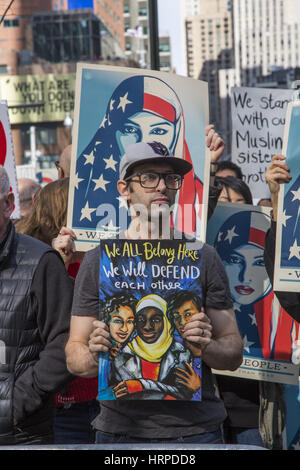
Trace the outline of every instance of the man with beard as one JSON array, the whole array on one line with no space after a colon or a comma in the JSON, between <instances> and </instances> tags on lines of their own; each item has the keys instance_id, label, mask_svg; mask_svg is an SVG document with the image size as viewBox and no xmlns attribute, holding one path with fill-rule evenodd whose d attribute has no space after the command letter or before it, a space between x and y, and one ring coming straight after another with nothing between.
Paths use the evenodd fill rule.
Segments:
<instances>
[{"instance_id":1,"label":"man with beard","mask_svg":"<svg viewBox=\"0 0 300 470\"><path fill-rule=\"evenodd\" d=\"M212 378L211 368L235 370L241 364L243 346L234 315L228 282L222 263L213 247L197 242L197 247L201 246L202 260L201 280L205 312L196 313L186 326L183 335L187 343L191 342L203 357L203 395L202 402L181 401L179 408L176 401L154 400L143 401L131 400L101 401L101 414L92 422L97 431L96 443L127 442L169 442L222 443L220 427L226 416L224 405L215 394ZM165 233L163 228L168 224L168 239L177 238L177 234L170 225L170 208L174 206L176 194L184 182L184 175L193 169L191 164L181 158L174 157L165 146L157 142L139 142L128 147L120 163L120 178L118 182L118 189L121 196L127 200L131 217L131 223L124 235L127 239L141 239L162 238ZM111 347L110 334L106 323L98 320L99 302L99 247L86 253L76 280L70 335L66 348L67 363L70 371L77 375L90 377L98 374L98 352L108 352ZM181 239L189 240L182 233ZM137 205L140 211L134 210Z\"/></svg>"}]
</instances>

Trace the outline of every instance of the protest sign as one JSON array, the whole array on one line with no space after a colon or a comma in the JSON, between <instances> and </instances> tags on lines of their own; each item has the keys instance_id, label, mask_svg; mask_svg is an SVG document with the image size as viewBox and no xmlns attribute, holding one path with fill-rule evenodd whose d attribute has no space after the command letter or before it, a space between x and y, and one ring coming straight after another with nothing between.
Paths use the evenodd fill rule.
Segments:
<instances>
[{"instance_id":1,"label":"protest sign","mask_svg":"<svg viewBox=\"0 0 300 470\"><path fill-rule=\"evenodd\" d=\"M52 74L30 75L11 75L0 78L0 97L9 97L9 115L11 124L30 123L57 121L62 121L66 118L66 113L73 113L74 108L75 86L75 72L68 74Z\"/></svg>"},{"instance_id":2,"label":"protest sign","mask_svg":"<svg viewBox=\"0 0 300 470\"><path fill-rule=\"evenodd\" d=\"M284 450L300 450L300 385L300 378L299 380L299 384L295 385L284 385L284 394L286 406L286 425L284 433L285 441Z\"/></svg>"},{"instance_id":3,"label":"protest sign","mask_svg":"<svg viewBox=\"0 0 300 470\"><path fill-rule=\"evenodd\" d=\"M265 235L270 226L270 209L255 206L229 203L219 203L209 221L207 231L207 242L215 247L223 262L228 277L235 313L244 344L244 355L242 365L234 372L222 372L222 374L235 376L244 378L292 384L297 383L299 374L299 364L293 363L299 349L299 323L293 320L281 307L274 293L264 265L264 247Z\"/></svg>"},{"instance_id":4,"label":"protest sign","mask_svg":"<svg viewBox=\"0 0 300 470\"><path fill-rule=\"evenodd\" d=\"M1 100L0 103L0 165L4 166L8 174L12 190L15 196L15 206L11 218L16 219L20 218L20 208L18 187L15 161L13 147L9 117L8 112L7 103L5 100Z\"/></svg>"},{"instance_id":5,"label":"protest sign","mask_svg":"<svg viewBox=\"0 0 300 470\"><path fill-rule=\"evenodd\" d=\"M202 291L200 278L201 270L201 249L188 249L188 243L181 241L150 241L102 240L100 247L100 319L108 325L112 347L110 353L99 353L99 400L132 399L164 400L168 399L201 401L201 349L187 343L182 337L183 327L192 315L200 311L202 303Z\"/></svg>"},{"instance_id":6,"label":"protest sign","mask_svg":"<svg viewBox=\"0 0 300 470\"><path fill-rule=\"evenodd\" d=\"M289 104L287 111L284 137L283 154L286 158L286 162L290 170L291 180L287 183L281 185L279 193L276 233L275 267L274 272L274 290L294 292L300 292L300 155L299 140L300 118L300 102L298 101Z\"/></svg>"},{"instance_id":7,"label":"protest sign","mask_svg":"<svg viewBox=\"0 0 300 470\"><path fill-rule=\"evenodd\" d=\"M77 235L76 246L82 252L99 244L100 239L115 235L127 228L128 220L127 204L120 196L117 190L117 182L119 178L119 163L128 145L143 141L147 142L158 141L164 144L173 155L184 159L192 163L194 169L185 176L183 184L178 192L174 218L176 228L189 233L196 232L202 239L205 235L208 192L208 186L210 166L209 152L205 144L205 127L208 123L208 98L207 83L171 74L141 69L102 66L87 64L78 64L76 82L76 91L68 217L68 224ZM182 226L182 211L188 225Z\"/></svg>"},{"instance_id":8,"label":"protest sign","mask_svg":"<svg viewBox=\"0 0 300 470\"><path fill-rule=\"evenodd\" d=\"M244 177L244 181L248 184L256 199L269 197L269 193L268 186L265 179L265 172L271 162L272 156L282 153L283 135L285 120L285 116L288 103L293 100L294 90L280 89L270 89L243 87L233 87L231 92L232 136L232 153L231 158L233 162L240 166Z\"/></svg>"}]
</instances>

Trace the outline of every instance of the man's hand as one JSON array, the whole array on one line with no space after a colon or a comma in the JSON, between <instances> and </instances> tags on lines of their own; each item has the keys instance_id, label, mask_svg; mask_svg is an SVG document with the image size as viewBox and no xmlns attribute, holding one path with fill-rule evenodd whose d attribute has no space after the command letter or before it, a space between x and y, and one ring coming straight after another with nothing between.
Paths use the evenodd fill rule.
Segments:
<instances>
[{"instance_id":1,"label":"man's hand","mask_svg":"<svg viewBox=\"0 0 300 470\"><path fill-rule=\"evenodd\" d=\"M200 312L193 315L185 326L182 336L187 342L187 346L191 351L193 355L197 357L201 355L202 350L210 343L212 335L212 326L210 320L204 312L203 307Z\"/></svg>"},{"instance_id":2,"label":"man's hand","mask_svg":"<svg viewBox=\"0 0 300 470\"><path fill-rule=\"evenodd\" d=\"M273 209L273 218L276 222L277 218L278 194L281 183L285 183L290 181L291 177L289 173L289 169L285 162L285 157L282 155L276 155L272 157L272 161L265 174L270 190Z\"/></svg>"},{"instance_id":3,"label":"man's hand","mask_svg":"<svg viewBox=\"0 0 300 470\"><path fill-rule=\"evenodd\" d=\"M214 163L219 159L223 152L225 147L225 143L218 133L214 130L214 125L210 125L206 126L205 132L206 138L206 146L210 149L211 153L211 162Z\"/></svg>"},{"instance_id":4,"label":"man's hand","mask_svg":"<svg viewBox=\"0 0 300 470\"><path fill-rule=\"evenodd\" d=\"M90 353L92 354L95 360L98 361L98 352L108 352L112 346L110 339L110 333L107 325L103 322L97 320L93 322L93 330L90 335L88 345Z\"/></svg>"},{"instance_id":5,"label":"man's hand","mask_svg":"<svg viewBox=\"0 0 300 470\"><path fill-rule=\"evenodd\" d=\"M185 364L187 368L187 370L182 369L180 368L176 368L175 373L178 378L178 382L182 384L186 387L192 392L194 393L201 388L201 380L199 374L196 373L193 369L189 363L185 362Z\"/></svg>"}]
</instances>

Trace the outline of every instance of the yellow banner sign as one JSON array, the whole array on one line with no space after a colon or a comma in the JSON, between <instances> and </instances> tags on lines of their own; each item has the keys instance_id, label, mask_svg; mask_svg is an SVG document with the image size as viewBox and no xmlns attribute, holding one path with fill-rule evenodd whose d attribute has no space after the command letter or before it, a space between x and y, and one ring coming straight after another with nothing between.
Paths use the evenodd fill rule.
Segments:
<instances>
[{"instance_id":1,"label":"yellow banner sign","mask_svg":"<svg viewBox=\"0 0 300 470\"><path fill-rule=\"evenodd\" d=\"M0 98L7 100L10 120L11 124L44 122L55 121L64 121L67 112L73 117L75 94L75 72L68 74L23 75L13 76L0 77Z\"/></svg>"}]
</instances>

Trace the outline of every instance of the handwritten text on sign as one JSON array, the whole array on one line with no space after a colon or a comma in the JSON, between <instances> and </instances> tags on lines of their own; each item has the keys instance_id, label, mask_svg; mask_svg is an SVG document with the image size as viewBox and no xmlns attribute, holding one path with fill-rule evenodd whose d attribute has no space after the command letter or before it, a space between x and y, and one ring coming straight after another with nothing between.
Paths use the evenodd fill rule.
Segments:
<instances>
[{"instance_id":1,"label":"handwritten text on sign","mask_svg":"<svg viewBox=\"0 0 300 470\"><path fill-rule=\"evenodd\" d=\"M282 152L283 133L285 121L286 108L289 102L292 101L294 90L270 89L242 87L241 88L235 87L231 91L232 129L232 160L241 167L245 181L257 198L264 197L268 194L265 176L265 172L271 162L272 156Z\"/></svg>"}]
</instances>

